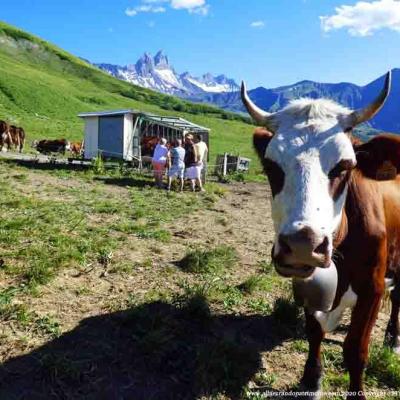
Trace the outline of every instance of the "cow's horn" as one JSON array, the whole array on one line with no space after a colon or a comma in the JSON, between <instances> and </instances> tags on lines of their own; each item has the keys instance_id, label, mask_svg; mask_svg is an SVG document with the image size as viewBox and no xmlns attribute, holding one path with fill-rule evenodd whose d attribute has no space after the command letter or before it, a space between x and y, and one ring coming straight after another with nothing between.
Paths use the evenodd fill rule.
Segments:
<instances>
[{"instance_id":1,"label":"cow's horn","mask_svg":"<svg viewBox=\"0 0 400 400\"><path fill-rule=\"evenodd\" d=\"M391 85L391 70L386 74L384 87L379 95L374 102L367 106L361 109L354 111L350 116L350 123L352 127L354 127L362 123L367 121L375 116L380 110L383 106L389 94Z\"/></svg>"},{"instance_id":2,"label":"cow's horn","mask_svg":"<svg viewBox=\"0 0 400 400\"><path fill-rule=\"evenodd\" d=\"M246 85L244 81L242 81L241 90L241 95L242 101L248 112L251 116L256 122L258 124L263 126L267 126L268 125L268 121L272 114L265 111L264 111L257 106L252 101L249 97L247 92Z\"/></svg>"}]
</instances>

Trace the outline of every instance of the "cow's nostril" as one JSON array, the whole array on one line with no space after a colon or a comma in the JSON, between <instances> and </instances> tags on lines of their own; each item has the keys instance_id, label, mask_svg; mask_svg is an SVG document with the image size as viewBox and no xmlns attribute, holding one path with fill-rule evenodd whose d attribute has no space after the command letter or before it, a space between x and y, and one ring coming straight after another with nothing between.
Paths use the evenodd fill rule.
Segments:
<instances>
[{"instance_id":1,"label":"cow's nostril","mask_svg":"<svg viewBox=\"0 0 400 400\"><path fill-rule=\"evenodd\" d=\"M285 237L284 235L280 235L279 238L278 243L279 241L280 252L284 254L288 254L291 253L291 248L287 242Z\"/></svg>"},{"instance_id":2,"label":"cow's nostril","mask_svg":"<svg viewBox=\"0 0 400 400\"><path fill-rule=\"evenodd\" d=\"M328 250L329 242L329 241L327 237L325 237L322 243L319 245L314 249L314 253L321 254L326 254Z\"/></svg>"}]
</instances>

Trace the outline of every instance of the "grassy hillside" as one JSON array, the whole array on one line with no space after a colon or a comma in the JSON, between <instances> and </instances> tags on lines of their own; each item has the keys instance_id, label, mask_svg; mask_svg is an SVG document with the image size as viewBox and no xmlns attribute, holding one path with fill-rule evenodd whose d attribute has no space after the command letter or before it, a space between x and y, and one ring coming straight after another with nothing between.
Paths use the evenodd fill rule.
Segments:
<instances>
[{"instance_id":1,"label":"grassy hillside","mask_svg":"<svg viewBox=\"0 0 400 400\"><path fill-rule=\"evenodd\" d=\"M167 115L178 115L211 129L211 155L213 160L216 154L225 151L242 154L256 160L251 145L250 135L253 128L244 117L209 106L190 103L177 98L156 93L118 80L51 44L7 24L0 22L0 118L25 127L28 134L28 139L65 137L69 139L81 139L83 132L83 124L76 114L86 111L123 108L132 108Z\"/></svg>"}]
</instances>

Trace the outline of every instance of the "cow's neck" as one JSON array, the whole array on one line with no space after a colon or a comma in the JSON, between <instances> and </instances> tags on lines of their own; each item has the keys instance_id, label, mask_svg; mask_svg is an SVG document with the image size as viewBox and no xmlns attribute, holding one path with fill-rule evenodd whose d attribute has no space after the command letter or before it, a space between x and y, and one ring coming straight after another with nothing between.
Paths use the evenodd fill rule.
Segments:
<instances>
[{"instance_id":1,"label":"cow's neck","mask_svg":"<svg viewBox=\"0 0 400 400\"><path fill-rule=\"evenodd\" d=\"M339 226L335 232L333 239L333 246L334 250L337 249L344 240L346 237L348 233L348 220L345 208L345 206L342 211L342 215L341 220Z\"/></svg>"}]
</instances>

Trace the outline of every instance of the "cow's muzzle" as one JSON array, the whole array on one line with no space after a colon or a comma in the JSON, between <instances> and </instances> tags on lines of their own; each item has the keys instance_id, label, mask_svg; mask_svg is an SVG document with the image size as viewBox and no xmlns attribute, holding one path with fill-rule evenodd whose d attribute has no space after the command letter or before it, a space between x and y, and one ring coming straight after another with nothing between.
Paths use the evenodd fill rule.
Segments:
<instances>
[{"instance_id":1,"label":"cow's muzzle","mask_svg":"<svg viewBox=\"0 0 400 400\"><path fill-rule=\"evenodd\" d=\"M272 257L276 269L279 274L285 277L296 277L305 278L311 275L315 268L328 268L331 262L331 248L328 236L315 233L311 228L303 225L299 230L289 233L279 235L277 245L273 250Z\"/></svg>"}]
</instances>

